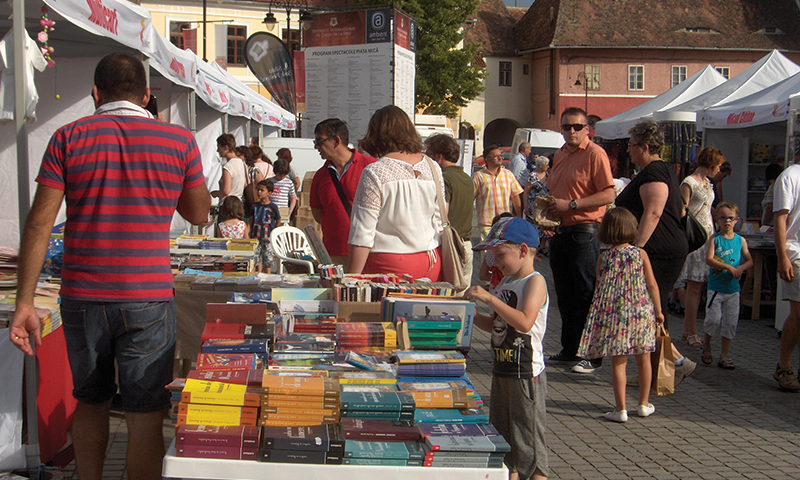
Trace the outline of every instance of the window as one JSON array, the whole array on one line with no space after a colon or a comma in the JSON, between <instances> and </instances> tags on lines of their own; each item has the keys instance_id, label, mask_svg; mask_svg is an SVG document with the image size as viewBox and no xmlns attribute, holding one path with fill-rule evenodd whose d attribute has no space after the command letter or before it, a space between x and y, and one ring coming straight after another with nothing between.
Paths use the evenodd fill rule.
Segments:
<instances>
[{"instance_id":1,"label":"window","mask_svg":"<svg viewBox=\"0 0 800 480\"><path fill-rule=\"evenodd\" d=\"M600 90L600 65L585 65L585 72L586 90Z\"/></svg>"},{"instance_id":2,"label":"window","mask_svg":"<svg viewBox=\"0 0 800 480\"><path fill-rule=\"evenodd\" d=\"M499 86L511 86L512 84L511 80L512 66L512 62L505 62L501 61L499 64Z\"/></svg>"},{"instance_id":3,"label":"window","mask_svg":"<svg viewBox=\"0 0 800 480\"><path fill-rule=\"evenodd\" d=\"M644 90L644 65L628 65L628 90Z\"/></svg>"},{"instance_id":4,"label":"window","mask_svg":"<svg viewBox=\"0 0 800 480\"><path fill-rule=\"evenodd\" d=\"M228 66L245 66L244 53L244 43L246 39L246 26L228 26L227 45L227 62Z\"/></svg>"},{"instance_id":5,"label":"window","mask_svg":"<svg viewBox=\"0 0 800 480\"><path fill-rule=\"evenodd\" d=\"M291 51L299 50L300 46L300 31L296 29L283 29L282 34L282 39L289 49Z\"/></svg>"},{"instance_id":6,"label":"window","mask_svg":"<svg viewBox=\"0 0 800 480\"><path fill-rule=\"evenodd\" d=\"M730 67L715 67L715 70L723 76L726 80L730 78Z\"/></svg>"},{"instance_id":7,"label":"window","mask_svg":"<svg viewBox=\"0 0 800 480\"><path fill-rule=\"evenodd\" d=\"M523 64L523 72L522 70L523 75L529 75L529 68L530 68L529 64Z\"/></svg>"},{"instance_id":8,"label":"window","mask_svg":"<svg viewBox=\"0 0 800 480\"><path fill-rule=\"evenodd\" d=\"M551 82L551 68L548 64L544 69L544 89L545 91L549 91L551 87L550 88Z\"/></svg>"},{"instance_id":9,"label":"window","mask_svg":"<svg viewBox=\"0 0 800 480\"><path fill-rule=\"evenodd\" d=\"M672 66L672 73L671 86L674 87L678 85L683 81L686 80L687 74L687 66Z\"/></svg>"},{"instance_id":10,"label":"window","mask_svg":"<svg viewBox=\"0 0 800 480\"><path fill-rule=\"evenodd\" d=\"M186 46L184 42L184 37L183 30L191 30L191 24L186 22L169 22L169 39L171 43L179 48L179 49L184 50Z\"/></svg>"}]
</instances>

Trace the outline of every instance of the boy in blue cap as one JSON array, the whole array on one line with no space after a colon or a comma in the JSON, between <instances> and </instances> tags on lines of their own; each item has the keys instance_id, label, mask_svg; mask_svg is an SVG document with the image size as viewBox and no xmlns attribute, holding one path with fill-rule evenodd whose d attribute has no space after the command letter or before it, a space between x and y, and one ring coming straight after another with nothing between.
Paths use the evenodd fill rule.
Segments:
<instances>
[{"instance_id":1,"label":"boy in blue cap","mask_svg":"<svg viewBox=\"0 0 800 480\"><path fill-rule=\"evenodd\" d=\"M510 473L509 479L546 479L548 470L547 451L545 443L545 415L546 379L542 343L545 332L549 304L546 283L542 275L534 270L534 259L539 242L537 231L528 221L517 217L502 219L492 227L485 241L474 247L475 252L490 249L495 258L495 263L505 276L496 289L497 297L477 285L466 290L465 298L480 300L493 310L492 316L477 315L474 322L477 327L491 333L494 356L490 411L490 421L513 447L504 459Z\"/></svg>"}]
</instances>

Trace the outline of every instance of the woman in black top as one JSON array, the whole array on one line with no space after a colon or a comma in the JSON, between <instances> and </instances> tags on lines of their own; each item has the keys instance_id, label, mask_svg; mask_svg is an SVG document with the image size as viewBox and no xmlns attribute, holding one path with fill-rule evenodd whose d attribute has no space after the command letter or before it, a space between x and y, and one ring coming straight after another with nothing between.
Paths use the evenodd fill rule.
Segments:
<instances>
[{"instance_id":1,"label":"woman in black top","mask_svg":"<svg viewBox=\"0 0 800 480\"><path fill-rule=\"evenodd\" d=\"M639 222L636 245L644 249L650 258L655 278L659 288L660 300L663 312L667 311L667 302L688 253L688 242L680 220L683 215L683 206L678 179L670 166L661 160L660 156L664 143L663 134L656 122L650 120L639 123L632 128L628 148L632 163L642 169L615 200L616 207L625 207L632 212ZM694 370L695 363L682 357L673 344L673 354L679 359L676 363L675 381L676 385Z\"/></svg>"}]
</instances>

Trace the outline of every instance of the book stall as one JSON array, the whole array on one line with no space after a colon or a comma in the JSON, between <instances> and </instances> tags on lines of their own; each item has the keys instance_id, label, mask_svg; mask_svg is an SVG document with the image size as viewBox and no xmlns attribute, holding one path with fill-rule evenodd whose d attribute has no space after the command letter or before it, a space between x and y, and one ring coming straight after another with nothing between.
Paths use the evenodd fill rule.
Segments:
<instances>
[{"instance_id":1,"label":"book stall","mask_svg":"<svg viewBox=\"0 0 800 480\"><path fill-rule=\"evenodd\" d=\"M162 475L168 478L209 478L220 479L305 477L354 480L379 476L383 479L505 479L509 474L502 460L511 447L488 422L488 415L466 372L466 356L470 351L475 304L455 297L451 284L425 283L392 275L342 276L340 268L321 266L321 277L305 275L261 275L258 287L248 292L216 290L216 281L205 283L208 292L227 296L227 303L204 303L206 311L181 346L181 374L168 387L172 396L172 416L176 429L175 439L164 460ZM185 279L191 292L196 280ZM186 358L189 350L196 352L194 358Z\"/></svg>"}]
</instances>

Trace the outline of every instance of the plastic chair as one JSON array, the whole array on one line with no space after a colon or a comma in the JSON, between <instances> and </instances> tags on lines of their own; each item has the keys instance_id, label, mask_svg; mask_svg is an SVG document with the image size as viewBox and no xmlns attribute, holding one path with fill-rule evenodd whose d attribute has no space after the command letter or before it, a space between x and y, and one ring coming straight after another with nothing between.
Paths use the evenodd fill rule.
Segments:
<instances>
[{"instance_id":1,"label":"plastic chair","mask_svg":"<svg viewBox=\"0 0 800 480\"><path fill-rule=\"evenodd\" d=\"M278 259L277 273L284 273L283 262L302 265L306 267L309 273L314 273L315 268L312 262L308 260L298 259L291 256L291 252L296 251L302 251L304 255L308 255L313 257L313 251L309 242L305 234L302 230L289 226L281 226L274 229L270 235L270 242L275 254Z\"/></svg>"}]
</instances>

